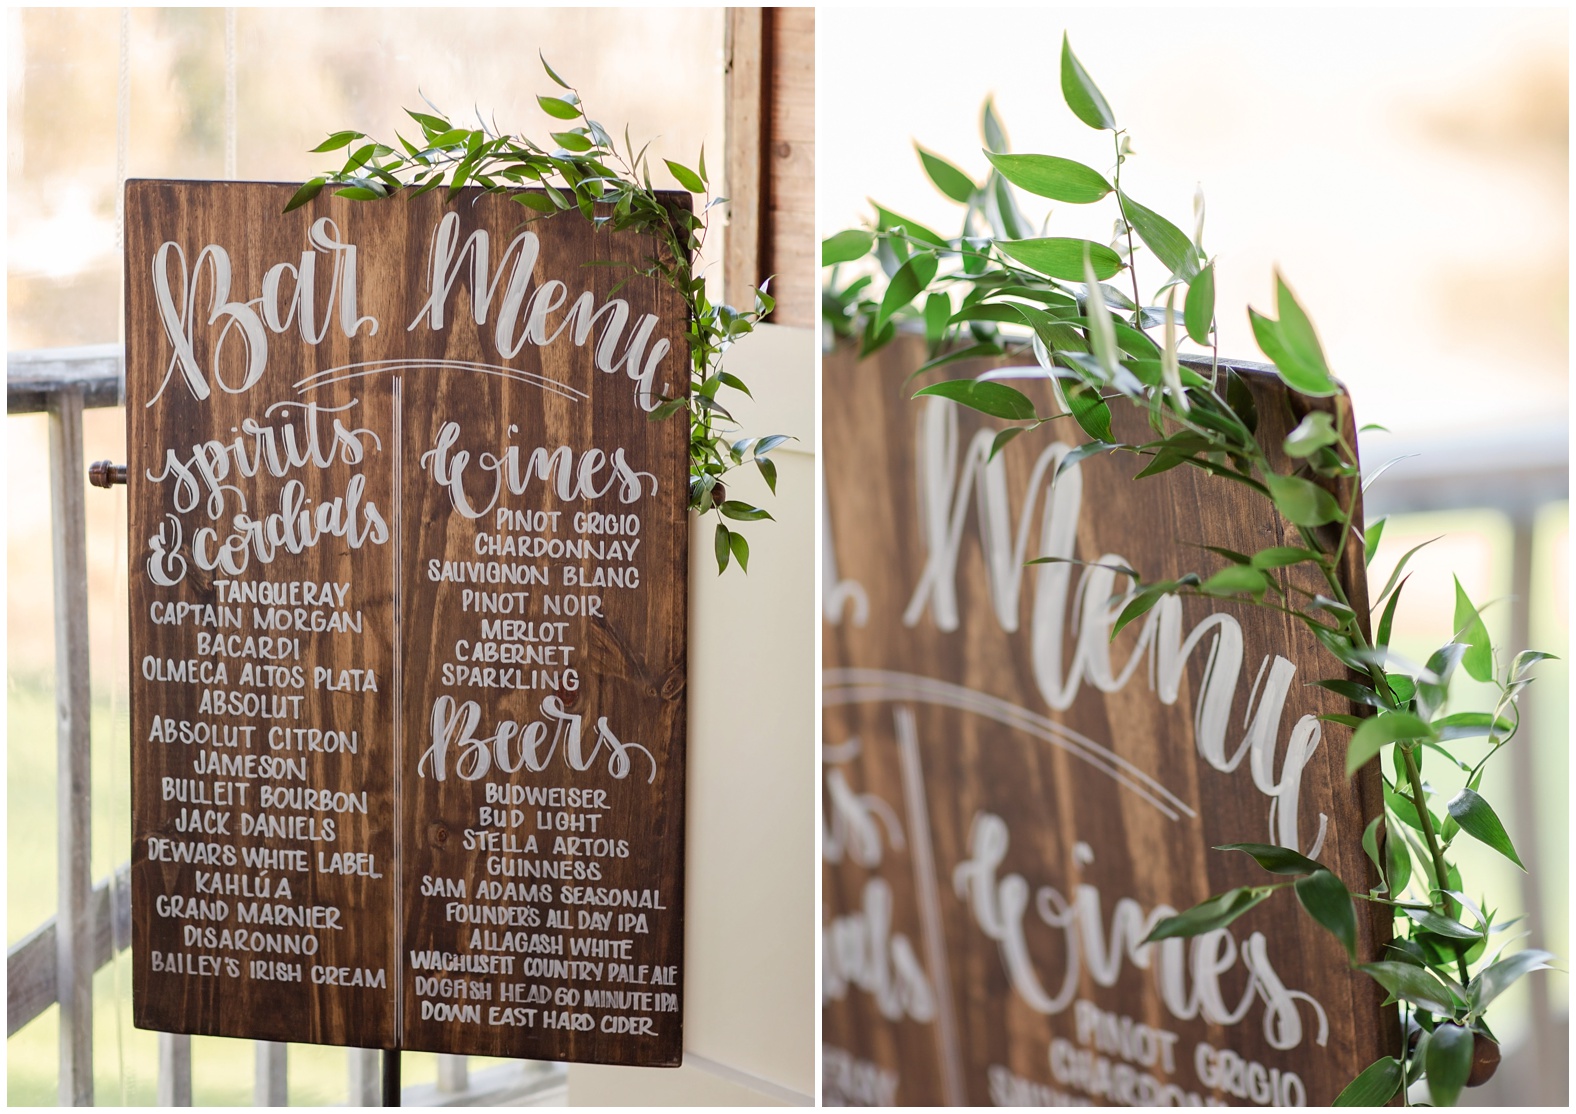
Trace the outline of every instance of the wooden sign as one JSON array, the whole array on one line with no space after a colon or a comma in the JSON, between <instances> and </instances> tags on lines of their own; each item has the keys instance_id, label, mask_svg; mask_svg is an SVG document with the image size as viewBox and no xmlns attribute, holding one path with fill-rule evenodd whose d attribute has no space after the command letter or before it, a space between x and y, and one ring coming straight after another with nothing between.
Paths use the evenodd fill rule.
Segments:
<instances>
[{"instance_id":1,"label":"wooden sign","mask_svg":"<svg viewBox=\"0 0 1576 1114\"><path fill-rule=\"evenodd\" d=\"M685 302L660 280L601 263L644 265L655 240L594 229L577 211L525 223L527 209L479 191L359 204L328 198L283 215L294 186L141 180L127 184L127 365L132 651L134 1012L138 1026L176 1032L600 1063L678 1065L682 1054L682 995L688 435L683 417L651 422L649 409L688 390Z\"/></svg>"},{"instance_id":2,"label":"wooden sign","mask_svg":"<svg viewBox=\"0 0 1576 1114\"><path fill-rule=\"evenodd\" d=\"M1142 460L1093 456L1057 472L1068 450L1084 440L1070 420L1042 426L987 463L996 423L943 399L913 399L909 375L926 359L921 339L905 336L859 367L847 349L828 356L824 365L827 553L824 577L823 1087L828 1104L1070 1105L1328 1104L1348 1080L1400 1040L1371 981L1349 972L1342 948L1283 893L1219 932L1141 945L1155 921L1233 886L1271 881L1248 856L1210 850L1226 842L1276 842L1321 859L1357 889L1373 882L1360 842L1364 816L1378 814L1380 783L1372 766L1352 783L1344 776L1344 737L1328 738L1315 714L1352 709L1309 682L1329 667L1314 639L1292 620L1243 604L1170 597L1109 642L1125 581L1116 564L1158 580L1219 563L1198 542L1249 552L1290 541L1272 509L1243 498L1235 485L1186 467L1134 482ZM1269 376L1251 375L1263 443L1277 446L1292 425L1286 392ZM1388 919L1359 901L1359 955L1372 959L1389 935ZM1118 439L1149 440L1143 416L1113 405ZM1346 562L1353 600L1366 600L1359 547ZM1046 382L1013 382L1054 413ZM1093 563L1023 564L1040 555ZM984 371L955 364L947 378Z\"/></svg>"}]
</instances>

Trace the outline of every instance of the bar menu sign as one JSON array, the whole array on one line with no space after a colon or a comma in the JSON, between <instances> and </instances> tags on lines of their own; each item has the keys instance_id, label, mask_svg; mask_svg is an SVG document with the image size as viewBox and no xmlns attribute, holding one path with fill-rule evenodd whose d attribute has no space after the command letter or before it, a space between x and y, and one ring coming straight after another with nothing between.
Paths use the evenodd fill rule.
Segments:
<instances>
[{"instance_id":1,"label":"bar menu sign","mask_svg":"<svg viewBox=\"0 0 1576 1114\"><path fill-rule=\"evenodd\" d=\"M293 186L136 180L126 186L127 398L132 662L134 1013L141 1028L275 1040L657 1066L681 1060L688 438L684 418L650 422L650 409L688 390L685 303L662 281L635 273L657 247L651 238L596 229L576 211L541 219L505 198L474 192L359 204L327 197L284 215Z\"/></svg>"},{"instance_id":2,"label":"bar menu sign","mask_svg":"<svg viewBox=\"0 0 1576 1114\"><path fill-rule=\"evenodd\" d=\"M1143 943L1158 920L1236 886L1276 882L1245 855L1211 850L1230 841L1281 844L1323 861L1358 890L1375 881L1361 847L1365 817L1380 810L1377 770L1344 775L1345 733L1318 715L1353 710L1334 694L1309 686L1329 662L1306 628L1273 612L1225 600L1168 596L1111 640L1136 570L1149 582L1220 566L1200 542L1248 553L1298 542L1267 504L1237 485L1186 466L1135 480L1144 462L1130 455L1070 457L1082 439L1070 421L1053 421L992 456L995 423L942 398L907 399L925 354L922 338L903 336L862 365L846 349L827 357L827 455L823 789L823 1088L828 1105L1328 1105L1347 1082L1401 1039L1372 982L1351 972L1341 946L1281 893L1225 927L1193 938ZM1273 376L1249 372L1262 445L1277 446L1301 415ZM1359 902L1358 955L1377 959L1390 935L1387 911ZM1112 405L1116 437L1134 444L1152 438L1143 413ZM1360 542L1343 556L1345 586L1358 607L1366 605ZM1057 412L1049 384L1039 375L1013 382L1046 414ZM1303 568L1278 571L1284 590L1319 590ZM977 363L949 366L948 379L986 370ZM1351 433L1349 407L1340 399L1336 419Z\"/></svg>"}]
</instances>

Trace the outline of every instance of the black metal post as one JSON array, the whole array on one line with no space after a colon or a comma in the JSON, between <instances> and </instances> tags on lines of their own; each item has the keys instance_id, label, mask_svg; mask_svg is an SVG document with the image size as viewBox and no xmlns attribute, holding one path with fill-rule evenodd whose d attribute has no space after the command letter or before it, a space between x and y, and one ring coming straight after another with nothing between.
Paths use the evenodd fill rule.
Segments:
<instances>
[{"instance_id":1,"label":"black metal post","mask_svg":"<svg viewBox=\"0 0 1576 1114\"><path fill-rule=\"evenodd\" d=\"M382 1077L382 1106L387 1107L397 1107L401 1106L400 1053L398 1049L383 1050L382 1059L383 1068Z\"/></svg>"}]
</instances>

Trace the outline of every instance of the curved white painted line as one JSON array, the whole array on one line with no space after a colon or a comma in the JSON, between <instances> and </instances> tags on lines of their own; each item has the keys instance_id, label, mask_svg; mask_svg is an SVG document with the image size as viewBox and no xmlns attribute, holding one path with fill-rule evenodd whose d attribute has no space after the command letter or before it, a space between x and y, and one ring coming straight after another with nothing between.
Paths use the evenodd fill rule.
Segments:
<instances>
[{"instance_id":1,"label":"curved white painted line","mask_svg":"<svg viewBox=\"0 0 1576 1114\"><path fill-rule=\"evenodd\" d=\"M578 402L589 397L587 393L539 374L509 367L462 360L409 358L368 361L349 364L319 371L295 383L295 387L300 394L333 383L395 370L419 370L425 368L468 371L498 376L533 385Z\"/></svg>"},{"instance_id":2,"label":"curved white painted line","mask_svg":"<svg viewBox=\"0 0 1576 1114\"><path fill-rule=\"evenodd\" d=\"M1196 816L1195 810L1142 770L1091 739L1059 723L994 696L936 679L893 671L845 668L823 670L823 706L908 701L944 706L979 715L1031 735L1061 749L1097 769L1156 808L1170 820Z\"/></svg>"}]
</instances>

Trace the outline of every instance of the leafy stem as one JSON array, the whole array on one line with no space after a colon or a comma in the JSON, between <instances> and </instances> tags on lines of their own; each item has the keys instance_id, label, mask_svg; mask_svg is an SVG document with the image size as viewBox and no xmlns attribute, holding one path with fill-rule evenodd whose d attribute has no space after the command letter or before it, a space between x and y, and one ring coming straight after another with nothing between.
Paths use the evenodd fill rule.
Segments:
<instances>
[{"instance_id":1,"label":"leafy stem","mask_svg":"<svg viewBox=\"0 0 1576 1114\"><path fill-rule=\"evenodd\" d=\"M1136 271L1136 261L1132 225L1128 218L1126 203L1121 188L1121 169L1126 157L1123 151L1123 140L1127 133L1123 130L1114 132L1113 137L1116 159L1113 175L1113 182L1126 237L1128 269L1132 283L1135 326L1141 327L1142 304Z\"/></svg>"},{"instance_id":2,"label":"leafy stem","mask_svg":"<svg viewBox=\"0 0 1576 1114\"><path fill-rule=\"evenodd\" d=\"M694 265L705 245L710 211L725 199L712 197L703 150L694 168L666 159L664 164L686 192L702 200L700 212L669 202L652 187L647 145L637 152L625 128L623 152L604 127L590 117L578 91L542 61L544 71L561 92L537 98L542 109L562 130L548 133L555 146L540 145L524 135L506 134L478 119L479 128L458 127L440 112L407 112L422 130L419 144L396 134L394 146L353 131L334 132L316 151L350 151L341 168L308 180L293 196L286 211L308 203L329 186L339 198L361 202L380 201L405 192L410 198L441 186L452 203L467 186L507 197L523 206L526 223L575 209L597 229L642 234L655 244L641 265L621 264L641 276L658 278L680 295L684 303L689 388L647 405L651 420L664 420L684 410L689 422L689 508L701 515L717 512L717 559L720 572L732 561L747 570L749 548L741 533L721 520L749 522L772 518L764 509L728 496L722 479L735 468L752 464L775 494L776 468L769 455L787 436L744 437L718 395L724 388L749 397L749 387L722 366L726 352L775 307L764 285L752 290L752 305L742 309L711 301Z\"/></svg>"}]
</instances>

